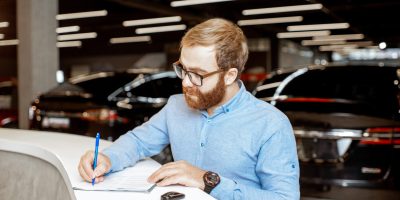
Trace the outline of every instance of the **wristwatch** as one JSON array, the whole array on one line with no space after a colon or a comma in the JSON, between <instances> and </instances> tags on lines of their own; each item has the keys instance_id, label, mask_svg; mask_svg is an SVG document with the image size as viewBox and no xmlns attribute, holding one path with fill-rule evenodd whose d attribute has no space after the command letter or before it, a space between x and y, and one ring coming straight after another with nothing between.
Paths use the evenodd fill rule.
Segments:
<instances>
[{"instance_id":1,"label":"wristwatch","mask_svg":"<svg viewBox=\"0 0 400 200\"><path fill-rule=\"evenodd\" d=\"M205 185L204 190L205 192L209 194L220 182L220 178L218 174L210 171L207 171L203 176L203 180Z\"/></svg>"}]
</instances>

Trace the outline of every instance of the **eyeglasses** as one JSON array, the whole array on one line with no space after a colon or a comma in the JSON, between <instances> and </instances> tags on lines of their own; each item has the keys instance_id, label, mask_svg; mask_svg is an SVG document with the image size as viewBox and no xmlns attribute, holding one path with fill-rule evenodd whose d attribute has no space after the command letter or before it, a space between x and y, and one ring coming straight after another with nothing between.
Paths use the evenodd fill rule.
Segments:
<instances>
[{"instance_id":1,"label":"eyeglasses","mask_svg":"<svg viewBox=\"0 0 400 200\"><path fill-rule=\"evenodd\" d=\"M174 63L173 62L173 67L176 73L179 78L184 79L187 74L191 83L197 86L202 86L203 82L203 79L217 73L223 72L224 70L225 69L221 69L202 75L200 75L194 72L189 71L185 69L184 68L182 64L178 61Z\"/></svg>"}]
</instances>

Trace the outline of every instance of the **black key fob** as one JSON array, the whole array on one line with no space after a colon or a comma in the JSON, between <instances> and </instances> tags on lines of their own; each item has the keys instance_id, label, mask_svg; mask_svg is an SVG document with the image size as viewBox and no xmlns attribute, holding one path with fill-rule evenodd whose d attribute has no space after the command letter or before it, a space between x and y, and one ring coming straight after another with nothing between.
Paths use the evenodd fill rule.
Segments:
<instances>
[{"instance_id":1,"label":"black key fob","mask_svg":"<svg viewBox=\"0 0 400 200\"><path fill-rule=\"evenodd\" d=\"M168 192L162 195L161 196L161 200L179 200L184 198L185 196L186 195L178 192L170 191L172 192Z\"/></svg>"}]
</instances>

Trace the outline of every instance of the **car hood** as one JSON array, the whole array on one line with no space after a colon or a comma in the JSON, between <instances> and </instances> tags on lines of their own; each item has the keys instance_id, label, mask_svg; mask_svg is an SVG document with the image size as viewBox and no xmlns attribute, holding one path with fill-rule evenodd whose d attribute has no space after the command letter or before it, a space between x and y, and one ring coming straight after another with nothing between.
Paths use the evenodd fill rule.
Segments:
<instances>
[{"instance_id":1,"label":"car hood","mask_svg":"<svg viewBox=\"0 0 400 200\"><path fill-rule=\"evenodd\" d=\"M318 113L314 112L292 111L286 111L285 113L288 117L294 127L314 128L321 129L335 129L339 128L348 129L363 129L373 127L389 127L400 126L400 122L399 121L382 118L378 117L362 115L357 115L346 113Z\"/></svg>"},{"instance_id":2,"label":"car hood","mask_svg":"<svg viewBox=\"0 0 400 200\"><path fill-rule=\"evenodd\" d=\"M85 92L83 89L77 86L70 83L64 83L60 85L43 94L38 98L42 99L61 98L82 98L89 99L93 97L94 96L90 93Z\"/></svg>"}]
</instances>

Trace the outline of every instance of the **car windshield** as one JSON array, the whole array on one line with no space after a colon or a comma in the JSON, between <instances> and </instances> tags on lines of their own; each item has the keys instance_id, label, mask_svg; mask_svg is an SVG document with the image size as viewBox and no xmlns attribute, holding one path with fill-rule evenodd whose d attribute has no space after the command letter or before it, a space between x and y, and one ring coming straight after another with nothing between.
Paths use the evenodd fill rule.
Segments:
<instances>
[{"instance_id":1,"label":"car windshield","mask_svg":"<svg viewBox=\"0 0 400 200\"><path fill-rule=\"evenodd\" d=\"M283 89L279 95L287 98L277 102L276 106L285 111L298 111L341 112L377 116L388 118L392 118L398 115L399 106L398 95L398 79L396 75L396 70L392 68L385 69L362 67L349 68L345 69L342 67L333 67L322 70L310 70L290 81Z\"/></svg>"},{"instance_id":2,"label":"car windshield","mask_svg":"<svg viewBox=\"0 0 400 200\"><path fill-rule=\"evenodd\" d=\"M123 100L127 98L136 101L149 101L149 99L143 99L143 97L148 98L161 98L168 99L171 95L175 94L182 93L181 79L176 76L175 72L165 72L162 73L151 75L145 77L139 78L125 86L126 87L121 88L114 93L109 96L110 99L119 100Z\"/></svg>"},{"instance_id":3,"label":"car windshield","mask_svg":"<svg viewBox=\"0 0 400 200\"><path fill-rule=\"evenodd\" d=\"M91 79L84 81L76 83L74 84L76 85L83 89L85 92L90 93L96 96L106 98L109 94L113 92L120 87L133 80L134 80L137 75L138 74L117 74L113 76L98 77L100 78Z\"/></svg>"},{"instance_id":4,"label":"car windshield","mask_svg":"<svg viewBox=\"0 0 400 200\"><path fill-rule=\"evenodd\" d=\"M277 88L288 75L290 75L290 73L286 73L282 74L276 74L270 78L266 79L261 85L257 87L253 93L257 98L260 98L267 101L270 101L274 94Z\"/></svg>"},{"instance_id":5,"label":"car windshield","mask_svg":"<svg viewBox=\"0 0 400 200\"><path fill-rule=\"evenodd\" d=\"M149 81L137 87L133 88L129 92L136 96L149 97L155 98L157 97L164 98L168 98L172 94L176 94L181 92L181 80L177 78L166 77L158 79L154 79L153 81Z\"/></svg>"}]
</instances>

